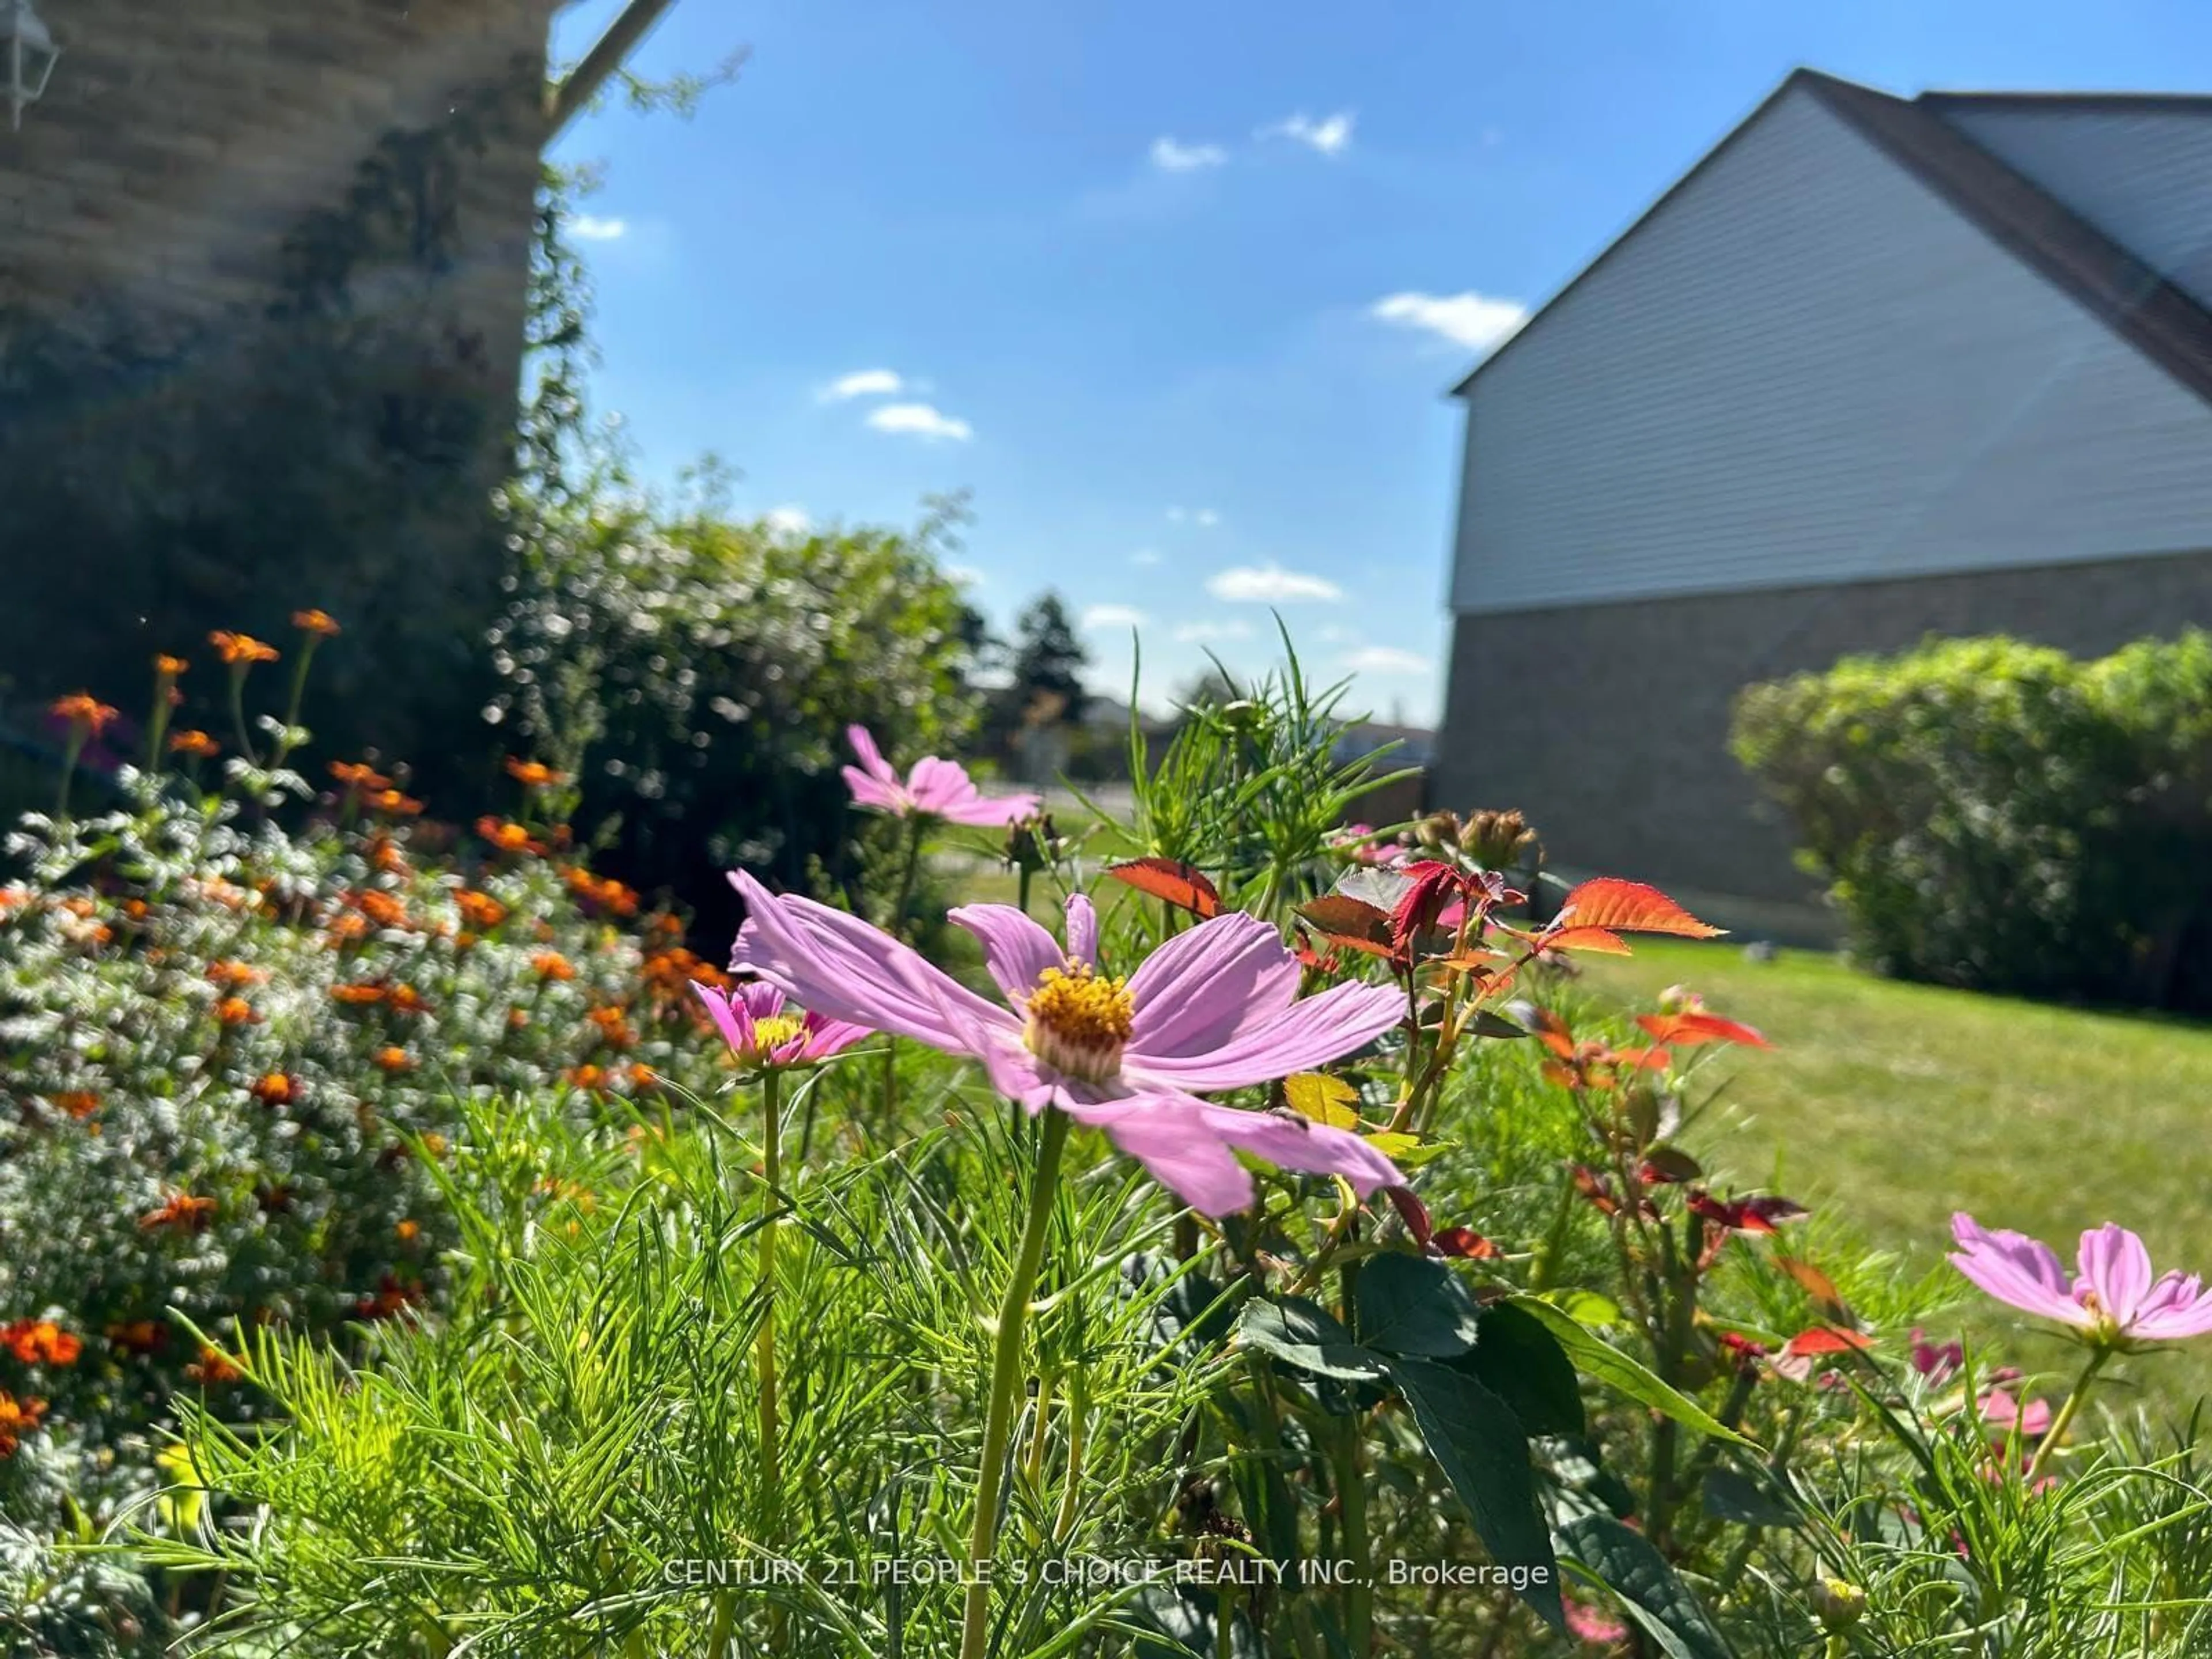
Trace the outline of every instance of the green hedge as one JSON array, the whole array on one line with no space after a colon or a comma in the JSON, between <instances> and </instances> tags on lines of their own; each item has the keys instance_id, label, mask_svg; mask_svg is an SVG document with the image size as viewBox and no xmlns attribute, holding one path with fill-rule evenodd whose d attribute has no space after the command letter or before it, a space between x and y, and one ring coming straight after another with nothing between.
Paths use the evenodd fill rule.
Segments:
<instances>
[{"instance_id":1,"label":"green hedge","mask_svg":"<svg viewBox=\"0 0 2212 1659\"><path fill-rule=\"evenodd\" d=\"M1802 866L1830 884L1856 951L1884 973L1974 988L2165 1008L2212 1011L2212 637L2194 630L2174 641L2142 641L2093 662L2004 637L1934 641L1896 658L1847 658L1828 671L1747 688L1736 704L1734 750L1795 823Z\"/></svg>"}]
</instances>

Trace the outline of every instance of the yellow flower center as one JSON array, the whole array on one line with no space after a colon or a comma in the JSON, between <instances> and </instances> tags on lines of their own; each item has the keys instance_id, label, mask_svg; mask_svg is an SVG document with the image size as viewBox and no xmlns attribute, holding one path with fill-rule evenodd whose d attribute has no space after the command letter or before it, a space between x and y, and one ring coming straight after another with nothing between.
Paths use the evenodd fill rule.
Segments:
<instances>
[{"instance_id":1,"label":"yellow flower center","mask_svg":"<svg viewBox=\"0 0 2212 1659\"><path fill-rule=\"evenodd\" d=\"M1032 1053L1047 1064L1069 1074L1093 1082L1114 1077L1133 1025L1133 1003L1121 978L1101 977L1086 963L1071 962L1065 969L1047 969L1026 1003L1025 1042Z\"/></svg>"},{"instance_id":2,"label":"yellow flower center","mask_svg":"<svg viewBox=\"0 0 2212 1659\"><path fill-rule=\"evenodd\" d=\"M786 1014L757 1019L753 1028L754 1058L766 1060L778 1049L804 1035L805 1026L802 1017Z\"/></svg>"}]
</instances>

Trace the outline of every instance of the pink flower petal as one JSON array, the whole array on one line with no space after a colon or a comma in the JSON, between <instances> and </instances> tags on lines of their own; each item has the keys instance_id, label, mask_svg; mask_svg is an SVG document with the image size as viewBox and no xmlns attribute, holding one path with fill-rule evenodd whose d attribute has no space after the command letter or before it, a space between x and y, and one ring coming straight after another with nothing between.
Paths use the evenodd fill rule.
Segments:
<instances>
[{"instance_id":1,"label":"pink flower petal","mask_svg":"<svg viewBox=\"0 0 2212 1659\"><path fill-rule=\"evenodd\" d=\"M1152 1175L1192 1208L1216 1218L1249 1207L1256 1194L1253 1177L1224 1143L1192 1115L1192 1102L1131 1098L1103 1108L1079 1109L1074 1115L1099 1124L1120 1149L1142 1164Z\"/></svg>"},{"instance_id":2,"label":"pink flower petal","mask_svg":"<svg viewBox=\"0 0 2212 1659\"><path fill-rule=\"evenodd\" d=\"M1188 1058L1158 1054L1133 1036L1122 1066L1126 1075L1182 1091L1200 1093L1250 1086L1323 1065L1362 1048L1400 1022L1404 1013L1403 994L1394 987L1345 983L1295 1003L1256 1025L1240 1022L1236 1034L1218 1047Z\"/></svg>"},{"instance_id":3,"label":"pink flower petal","mask_svg":"<svg viewBox=\"0 0 2212 1659\"><path fill-rule=\"evenodd\" d=\"M2018 1232L1987 1231L1964 1212L1953 1216L1953 1235L1962 1248L1948 1258L1961 1273L1992 1297L2024 1311L2079 1326L2093 1322L2072 1297L2063 1270L2048 1247Z\"/></svg>"},{"instance_id":4,"label":"pink flower petal","mask_svg":"<svg viewBox=\"0 0 2212 1659\"><path fill-rule=\"evenodd\" d=\"M1135 1006L1131 1053L1146 1056L1178 1059L1198 1057L1227 1042L1243 1030L1287 1010L1296 998L1300 974L1298 964L1273 927L1243 913L1226 913L1200 924L1159 945L1130 977L1128 987Z\"/></svg>"},{"instance_id":5,"label":"pink flower petal","mask_svg":"<svg viewBox=\"0 0 2212 1659\"><path fill-rule=\"evenodd\" d=\"M1067 898L1065 912L1065 928L1067 954L1070 958L1097 968L1098 964L1098 916L1091 901L1080 892Z\"/></svg>"},{"instance_id":6,"label":"pink flower petal","mask_svg":"<svg viewBox=\"0 0 2212 1659\"><path fill-rule=\"evenodd\" d=\"M733 951L732 968L756 972L809 1009L831 1018L900 1035L953 1053L970 1053L968 1028L1019 1030L1014 1016L956 983L909 948L856 918L796 895L775 896L750 875L739 871L729 878L745 902L748 914Z\"/></svg>"},{"instance_id":7,"label":"pink flower petal","mask_svg":"<svg viewBox=\"0 0 2212 1659\"><path fill-rule=\"evenodd\" d=\"M939 815L952 823L972 827L1002 827L1036 815L1042 805L1041 797L1032 793L992 797L977 793L962 800L957 801L939 810Z\"/></svg>"},{"instance_id":8,"label":"pink flower petal","mask_svg":"<svg viewBox=\"0 0 2212 1659\"><path fill-rule=\"evenodd\" d=\"M1249 1111L1224 1105L1208 1104L1201 1108L1203 1124L1222 1140L1258 1155L1279 1167L1311 1174L1343 1176L1363 1199L1381 1187L1402 1185L1405 1178L1392 1162L1354 1133L1323 1125L1290 1111Z\"/></svg>"},{"instance_id":9,"label":"pink flower petal","mask_svg":"<svg viewBox=\"0 0 2212 1659\"><path fill-rule=\"evenodd\" d=\"M899 782L896 773L883 756L872 734L864 727L856 723L848 726L847 736L867 776L881 784L895 786Z\"/></svg>"},{"instance_id":10,"label":"pink flower petal","mask_svg":"<svg viewBox=\"0 0 2212 1659\"><path fill-rule=\"evenodd\" d=\"M809 1062L829 1058L873 1033L869 1027L839 1020L825 1018L810 1012L806 1018L806 1031L799 1048L798 1060Z\"/></svg>"},{"instance_id":11,"label":"pink flower petal","mask_svg":"<svg viewBox=\"0 0 2212 1659\"><path fill-rule=\"evenodd\" d=\"M701 981L693 981L692 988L706 1007L714 1024L732 1051L742 1058L750 1057L753 1046L753 1021L748 1009L729 994Z\"/></svg>"},{"instance_id":12,"label":"pink flower petal","mask_svg":"<svg viewBox=\"0 0 2212 1659\"><path fill-rule=\"evenodd\" d=\"M1068 955L1046 929L1016 907L1000 904L981 904L957 908L948 912L948 920L975 937L984 947L986 968L1011 1003L1026 996L1037 987L1045 970L1065 967Z\"/></svg>"},{"instance_id":13,"label":"pink flower petal","mask_svg":"<svg viewBox=\"0 0 2212 1659\"><path fill-rule=\"evenodd\" d=\"M968 803L976 797L977 790L964 769L957 763L928 755L917 761L908 774L907 787L920 810L943 816L951 808Z\"/></svg>"},{"instance_id":14,"label":"pink flower petal","mask_svg":"<svg viewBox=\"0 0 2212 1659\"><path fill-rule=\"evenodd\" d=\"M896 784L887 784L868 775L860 769L848 766L842 769L842 775L847 783L855 805L900 816L909 809L910 804L903 791Z\"/></svg>"},{"instance_id":15,"label":"pink flower petal","mask_svg":"<svg viewBox=\"0 0 2212 1659\"><path fill-rule=\"evenodd\" d=\"M2147 1249L2139 1237L2112 1222L2081 1234L2079 1249L2080 1275L2075 1288L2077 1297L2083 1289L2094 1291L2106 1313L2124 1328L2132 1323L2153 1281L2153 1271Z\"/></svg>"}]
</instances>

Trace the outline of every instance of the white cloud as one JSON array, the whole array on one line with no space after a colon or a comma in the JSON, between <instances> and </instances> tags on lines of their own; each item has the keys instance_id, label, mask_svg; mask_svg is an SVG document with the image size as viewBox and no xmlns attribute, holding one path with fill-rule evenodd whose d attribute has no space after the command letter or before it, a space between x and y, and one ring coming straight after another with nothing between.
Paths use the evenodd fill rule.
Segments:
<instances>
[{"instance_id":1,"label":"white cloud","mask_svg":"<svg viewBox=\"0 0 2212 1659\"><path fill-rule=\"evenodd\" d=\"M1184 623L1175 629L1173 636L1178 642L1196 643L1250 638L1253 633L1251 626L1241 619L1224 622L1202 622Z\"/></svg>"},{"instance_id":2,"label":"white cloud","mask_svg":"<svg viewBox=\"0 0 2212 1659\"><path fill-rule=\"evenodd\" d=\"M1352 672L1381 675L1419 675L1429 672L1433 665L1430 660L1413 652L1389 646L1370 646L1346 653L1342 659L1343 666Z\"/></svg>"},{"instance_id":3,"label":"white cloud","mask_svg":"<svg viewBox=\"0 0 2212 1659\"><path fill-rule=\"evenodd\" d=\"M1304 600L1335 601L1345 597L1340 586L1319 575L1289 571L1272 563L1257 567L1236 567L1216 574L1206 582L1207 592L1217 599L1235 602L1275 603Z\"/></svg>"},{"instance_id":4,"label":"white cloud","mask_svg":"<svg viewBox=\"0 0 2212 1659\"><path fill-rule=\"evenodd\" d=\"M1388 296L1371 306L1369 315L1378 320L1425 330L1472 350L1495 345L1514 331L1528 316L1527 307L1517 301L1486 296L1470 290L1449 296L1407 291Z\"/></svg>"},{"instance_id":5,"label":"white cloud","mask_svg":"<svg viewBox=\"0 0 2212 1659\"><path fill-rule=\"evenodd\" d=\"M944 566L941 572L948 580L963 586L981 586L985 581L984 573L976 567L956 563Z\"/></svg>"},{"instance_id":6,"label":"white cloud","mask_svg":"<svg viewBox=\"0 0 2212 1659\"><path fill-rule=\"evenodd\" d=\"M1162 556L1157 550L1146 548L1138 550L1131 555L1130 562L1133 564L1143 567L1158 566L1162 561Z\"/></svg>"},{"instance_id":7,"label":"white cloud","mask_svg":"<svg viewBox=\"0 0 2212 1659\"><path fill-rule=\"evenodd\" d=\"M603 217L580 213L571 220L568 227L571 234L580 240L602 242L619 240L628 234L629 227L625 219L618 217Z\"/></svg>"},{"instance_id":8,"label":"white cloud","mask_svg":"<svg viewBox=\"0 0 2212 1659\"><path fill-rule=\"evenodd\" d=\"M1143 611L1131 605L1107 603L1087 606L1081 614L1079 626L1085 631L1140 628L1149 620Z\"/></svg>"},{"instance_id":9,"label":"white cloud","mask_svg":"<svg viewBox=\"0 0 2212 1659\"><path fill-rule=\"evenodd\" d=\"M878 431L915 435L930 441L946 440L967 442L973 435L973 428L966 420L947 416L928 404L914 403L881 405L870 412L865 423Z\"/></svg>"},{"instance_id":10,"label":"white cloud","mask_svg":"<svg viewBox=\"0 0 2212 1659\"><path fill-rule=\"evenodd\" d=\"M860 397L895 395L905 389L905 382L897 372L885 368L872 368L847 374L823 388L819 394L823 401L841 401Z\"/></svg>"},{"instance_id":11,"label":"white cloud","mask_svg":"<svg viewBox=\"0 0 2212 1659\"><path fill-rule=\"evenodd\" d=\"M803 536L812 528L812 518L803 507L795 503L785 503L772 507L762 516L770 530L779 534L795 537Z\"/></svg>"},{"instance_id":12,"label":"white cloud","mask_svg":"<svg viewBox=\"0 0 2212 1659\"><path fill-rule=\"evenodd\" d=\"M1169 521L1179 524L1190 523L1200 527L1212 528L1219 523L1219 514L1212 508L1188 509L1178 506L1172 506L1166 509L1166 517Z\"/></svg>"},{"instance_id":13,"label":"white cloud","mask_svg":"<svg viewBox=\"0 0 2212 1659\"><path fill-rule=\"evenodd\" d=\"M1153 142L1149 153L1152 166L1165 172L1187 172L1221 166L1227 161L1226 152L1218 145L1208 143L1183 144L1169 137L1163 136Z\"/></svg>"},{"instance_id":14,"label":"white cloud","mask_svg":"<svg viewBox=\"0 0 2212 1659\"><path fill-rule=\"evenodd\" d=\"M1263 139L1279 137L1301 142L1326 156L1340 153L1351 142L1356 118L1354 113L1348 110L1337 112L1316 122L1300 112L1258 130L1256 136Z\"/></svg>"}]
</instances>

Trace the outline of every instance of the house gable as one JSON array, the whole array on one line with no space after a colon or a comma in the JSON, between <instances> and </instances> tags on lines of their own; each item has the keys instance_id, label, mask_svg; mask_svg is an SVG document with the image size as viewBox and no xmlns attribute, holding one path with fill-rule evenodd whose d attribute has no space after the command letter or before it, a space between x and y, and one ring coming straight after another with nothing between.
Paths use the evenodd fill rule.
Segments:
<instances>
[{"instance_id":1,"label":"house gable","mask_svg":"<svg viewBox=\"0 0 2212 1659\"><path fill-rule=\"evenodd\" d=\"M2212 99L1930 94L1917 101L2203 303L2212 301Z\"/></svg>"},{"instance_id":2,"label":"house gable","mask_svg":"<svg viewBox=\"0 0 2212 1659\"><path fill-rule=\"evenodd\" d=\"M1453 602L1459 611L1502 611L1662 595L1838 583L2212 548L2212 409L2197 387L2205 319L2195 303L1926 111L1823 77L1796 76L1462 386L1468 425Z\"/></svg>"}]
</instances>

